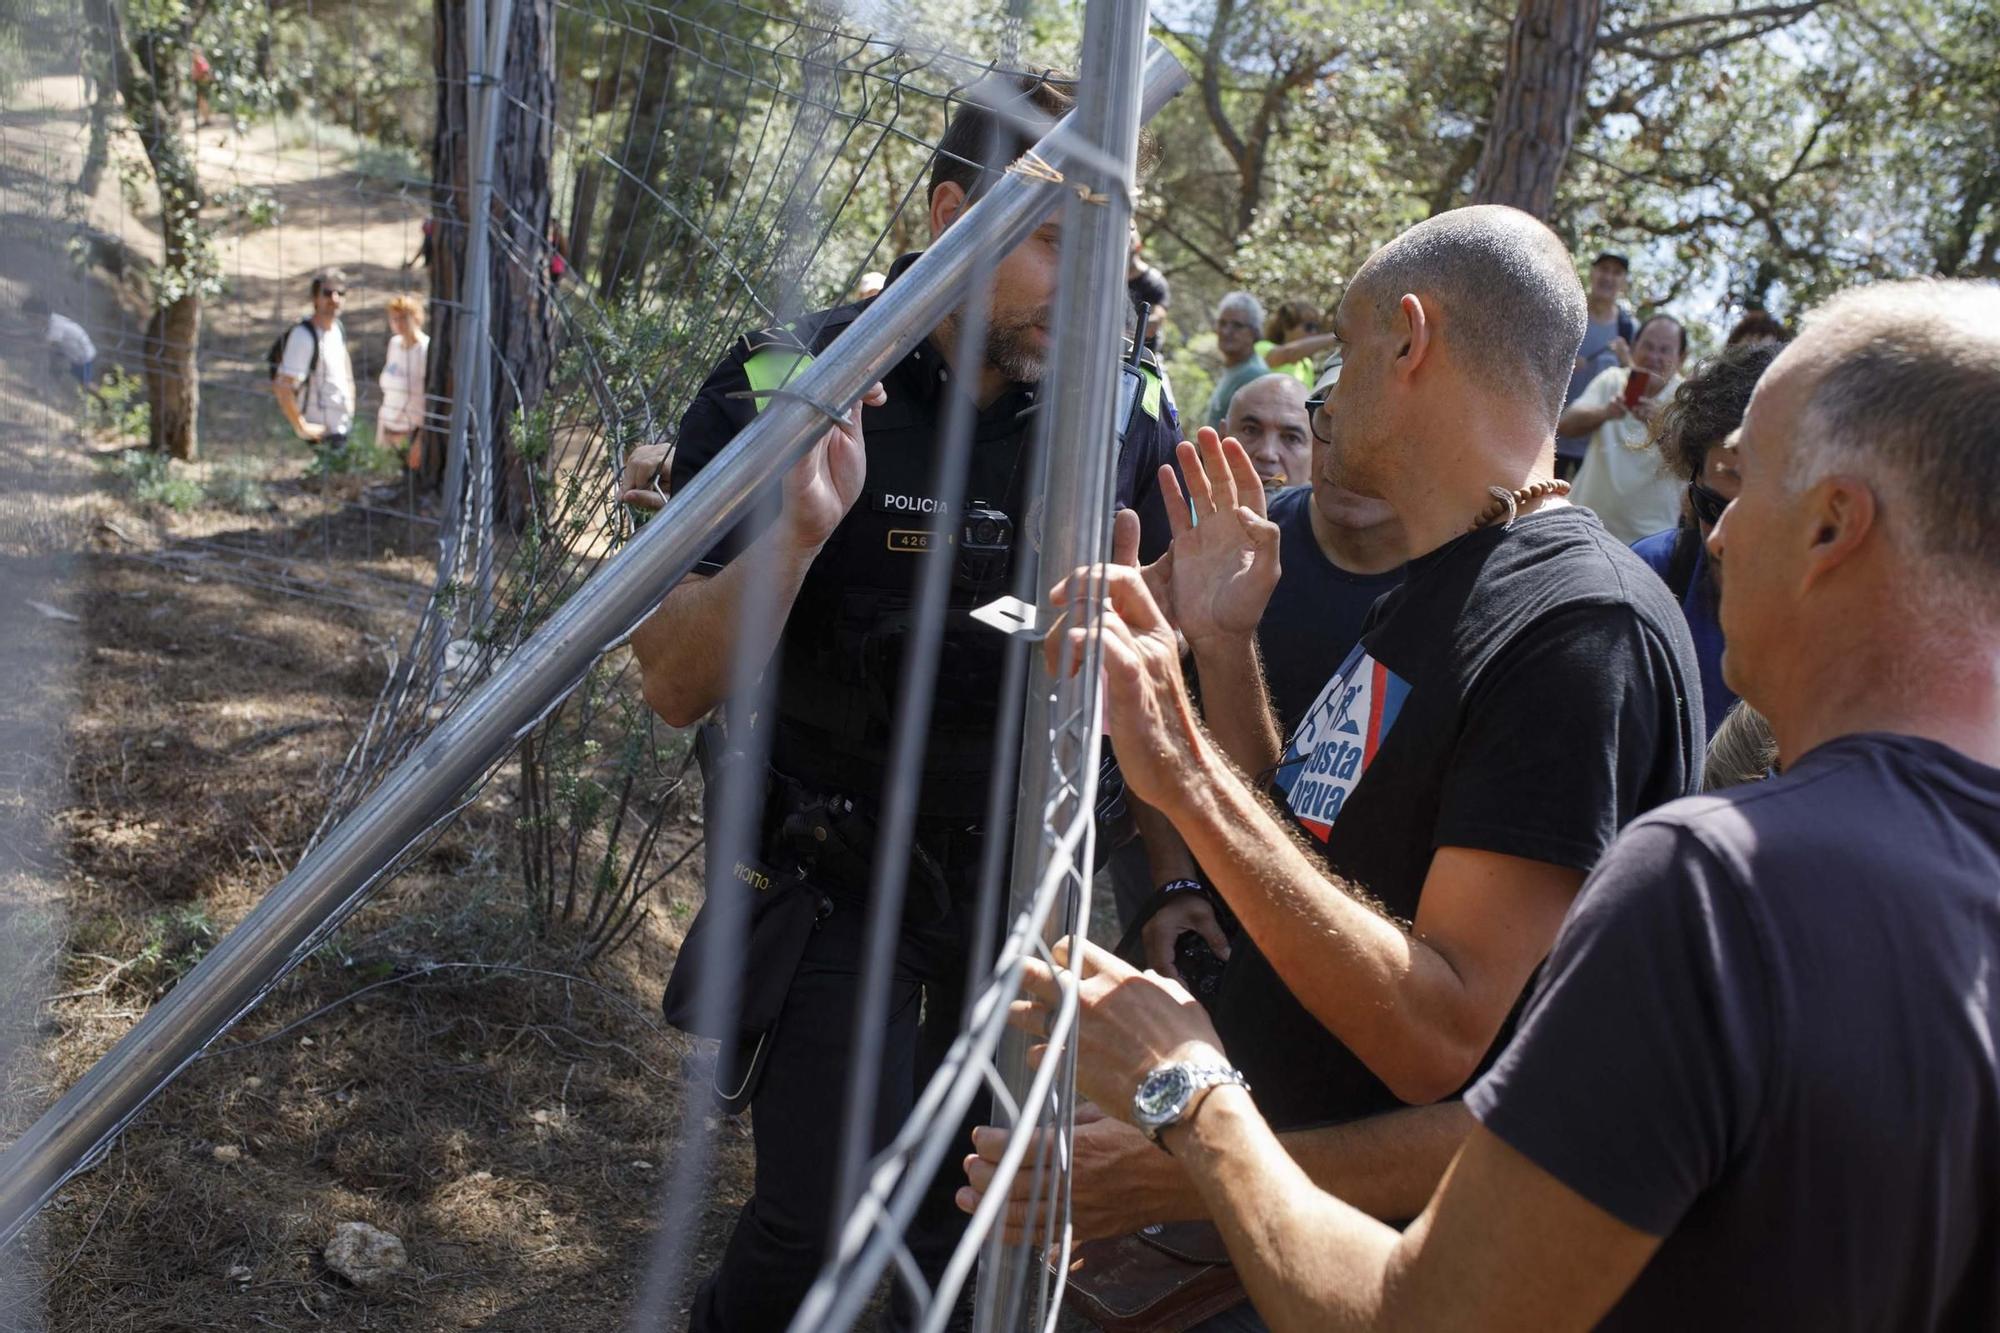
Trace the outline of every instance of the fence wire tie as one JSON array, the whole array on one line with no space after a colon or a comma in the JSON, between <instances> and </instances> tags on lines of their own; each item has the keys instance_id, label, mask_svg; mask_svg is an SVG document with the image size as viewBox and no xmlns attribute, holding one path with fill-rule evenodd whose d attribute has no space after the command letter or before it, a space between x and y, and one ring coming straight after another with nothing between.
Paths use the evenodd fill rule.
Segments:
<instances>
[{"instance_id":1,"label":"fence wire tie","mask_svg":"<svg viewBox=\"0 0 2000 1333\"><path fill-rule=\"evenodd\" d=\"M1109 203L1109 195L1092 191L1082 184L1068 181L1062 173L1051 165L1031 149L1026 151L1005 169L1008 173L1056 185L1068 185L1085 204L1102 205Z\"/></svg>"},{"instance_id":2,"label":"fence wire tie","mask_svg":"<svg viewBox=\"0 0 2000 1333\"><path fill-rule=\"evenodd\" d=\"M816 398L783 388L774 388L765 390L751 389L732 391L724 396L731 399L763 399L796 401L811 407L825 417L835 426L846 425L846 417L844 413L837 412Z\"/></svg>"}]
</instances>

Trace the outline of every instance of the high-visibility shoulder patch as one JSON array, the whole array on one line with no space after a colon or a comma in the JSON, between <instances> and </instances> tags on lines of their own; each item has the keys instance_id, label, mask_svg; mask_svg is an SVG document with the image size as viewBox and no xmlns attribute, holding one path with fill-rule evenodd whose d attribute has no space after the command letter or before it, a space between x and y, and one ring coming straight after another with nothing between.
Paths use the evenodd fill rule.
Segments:
<instances>
[{"instance_id":1,"label":"high-visibility shoulder patch","mask_svg":"<svg viewBox=\"0 0 2000 1333\"><path fill-rule=\"evenodd\" d=\"M773 393L788 386L814 360L811 355L791 347L780 348L769 347L755 352L745 359L744 368L752 393L753 410L761 411Z\"/></svg>"},{"instance_id":2,"label":"high-visibility shoulder patch","mask_svg":"<svg viewBox=\"0 0 2000 1333\"><path fill-rule=\"evenodd\" d=\"M1163 420L1163 408L1166 402L1166 393L1164 384L1156 369L1149 365L1142 364L1140 373L1142 385L1140 403L1141 411L1154 420Z\"/></svg>"}]
</instances>

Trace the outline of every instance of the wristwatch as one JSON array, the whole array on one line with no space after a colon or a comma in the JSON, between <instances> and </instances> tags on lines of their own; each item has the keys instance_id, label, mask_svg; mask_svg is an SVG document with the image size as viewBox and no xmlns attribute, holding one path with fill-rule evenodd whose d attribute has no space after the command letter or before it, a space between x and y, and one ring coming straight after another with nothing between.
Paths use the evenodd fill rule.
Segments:
<instances>
[{"instance_id":1,"label":"wristwatch","mask_svg":"<svg viewBox=\"0 0 2000 1333\"><path fill-rule=\"evenodd\" d=\"M1160 1138L1160 1131L1188 1117L1210 1089L1231 1083L1248 1090L1249 1084L1242 1072L1234 1068L1174 1061L1156 1068L1141 1081L1133 1096L1133 1121L1149 1139L1164 1149L1165 1145Z\"/></svg>"}]
</instances>

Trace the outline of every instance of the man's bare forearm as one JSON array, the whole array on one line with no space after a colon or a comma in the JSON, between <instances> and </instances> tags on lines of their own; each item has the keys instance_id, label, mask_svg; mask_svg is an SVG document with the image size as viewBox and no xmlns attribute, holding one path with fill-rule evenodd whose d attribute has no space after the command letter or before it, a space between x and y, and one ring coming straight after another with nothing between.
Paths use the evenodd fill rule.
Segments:
<instances>
[{"instance_id":1,"label":"man's bare forearm","mask_svg":"<svg viewBox=\"0 0 2000 1333\"><path fill-rule=\"evenodd\" d=\"M1441 954L1377 911L1348 886L1329 877L1208 738L1198 736L1193 771L1162 806L1194 856L1287 987L1305 1008L1404 1101L1419 1103L1442 1099L1461 1084L1492 1035L1470 1031L1467 988L1456 970Z\"/></svg>"},{"instance_id":2,"label":"man's bare forearm","mask_svg":"<svg viewBox=\"0 0 2000 1333\"><path fill-rule=\"evenodd\" d=\"M643 694L650 706L672 726L688 726L699 720L727 696L735 653L748 653L762 664L774 649L816 551L800 551L773 532L712 576L690 575L670 591L657 610L633 632L630 642L641 669ZM742 611L746 594L759 579L771 581L771 614L757 625L745 626Z\"/></svg>"},{"instance_id":3,"label":"man's bare forearm","mask_svg":"<svg viewBox=\"0 0 2000 1333\"><path fill-rule=\"evenodd\" d=\"M292 385L280 377L275 384L275 395L283 415L296 434L304 435L302 414L297 402L296 393Z\"/></svg>"},{"instance_id":4,"label":"man's bare forearm","mask_svg":"<svg viewBox=\"0 0 2000 1333\"><path fill-rule=\"evenodd\" d=\"M1154 890L1175 880L1195 877L1197 869L1187 847L1167 817L1148 803L1128 792L1127 799L1132 809L1134 823L1143 845Z\"/></svg>"},{"instance_id":5,"label":"man's bare forearm","mask_svg":"<svg viewBox=\"0 0 2000 1333\"><path fill-rule=\"evenodd\" d=\"M1400 1240L1399 1233L1335 1196L1322 1192L1257 1114L1246 1092L1226 1087L1211 1092L1188 1123L1167 1129L1166 1140L1181 1160L1223 1236L1236 1270L1260 1315L1277 1333L1375 1328L1389 1301L1389 1279Z\"/></svg>"},{"instance_id":6,"label":"man's bare forearm","mask_svg":"<svg viewBox=\"0 0 2000 1333\"><path fill-rule=\"evenodd\" d=\"M1204 725L1225 754L1247 774L1265 773L1278 762L1282 742L1270 702L1254 635L1214 637L1194 646L1195 665L1201 682L1201 705Z\"/></svg>"},{"instance_id":7,"label":"man's bare forearm","mask_svg":"<svg viewBox=\"0 0 2000 1333\"><path fill-rule=\"evenodd\" d=\"M1407 1108L1340 1124L1285 1132L1277 1136L1285 1151L1314 1185L1376 1219L1399 1225L1418 1215L1428 1202L1474 1123L1462 1103L1454 1101L1427 1106ZM1179 1160L1159 1153L1143 1181L1128 1182L1133 1191L1151 1202L1149 1222L1211 1220L1210 1206L1197 1181Z\"/></svg>"}]
</instances>

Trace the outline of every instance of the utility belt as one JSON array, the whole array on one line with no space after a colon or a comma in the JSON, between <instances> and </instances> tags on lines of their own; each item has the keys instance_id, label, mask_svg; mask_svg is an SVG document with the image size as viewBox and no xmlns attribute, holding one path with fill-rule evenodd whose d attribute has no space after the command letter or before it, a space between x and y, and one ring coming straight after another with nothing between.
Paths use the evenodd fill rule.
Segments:
<instances>
[{"instance_id":1,"label":"utility belt","mask_svg":"<svg viewBox=\"0 0 2000 1333\"><path fill-rule=\"evenodd\" d=\"M817 789L767 766L759 851L765 861L808 880L839 903L861 905L871 896L880 837L880 817L872 801ZM920 818L913 828L905 879L905 924L919 926L943 924L973 891L983 837L976 827Z\"/></svg>"},{"instance_id":2,"label":"utility belt","mask_svg":"<svg viewBox=\"0 0 2000 1333\"><path fill-rule=\"evenodd\" d=\"M751 1104L787 993L814 932L832 912L861 910L869 894L879 825L871 807L837 793L819 792L767 767L756 852L724 865L711 841L704 901L685 937L661 1001L666 1021L683 1031L722 1043L712 1077L715 1095L732 1114ZM955 932L969 910L982 843L977 829L920 825L909 852L903 928L907 932ZM720 827L718 803L725 767L743 756L725 751L721 729L710 724L697 735L697 753L705 779L704 816L711 835ZM741 942L729 949L723 937L732 935Z\"/></svg>"}]
</instances>

